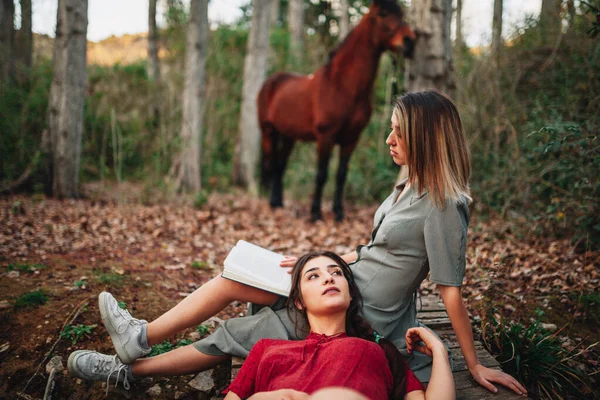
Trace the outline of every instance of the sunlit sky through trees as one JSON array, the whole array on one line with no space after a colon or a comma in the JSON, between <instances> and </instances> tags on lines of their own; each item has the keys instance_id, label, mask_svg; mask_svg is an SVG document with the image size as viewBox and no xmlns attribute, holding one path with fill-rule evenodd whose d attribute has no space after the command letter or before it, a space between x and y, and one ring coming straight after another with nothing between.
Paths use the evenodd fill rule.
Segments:
<instances>
[{"instance_id":1,"label":"sunlit sky through trees","mask_svg":"<svg viewBox=\"0 0 600 400\"><path fill-rule=\"evenodd\" d=\"M147 32L147 18L148 0L89 0L88 18L89 16L88 39L94 41L99 41L113 35L119 36L128 33ZM491 39L491 32L493 8L493 0L463 0L463 33L469 46L473 47L484 45L488 45ZM522 26L527 16L537 16L541 7L541 0L504 0L504 21L503 34L505 38L510 37L516 26ZM33 32L54 36L57 0L32 0L33 6ZM209 4L209 18L212 24L233 22L241 16L240 5L246 4L250 0L212 0ZM157 15L158 26L164 24L164 2L160 0ZM17 25L19 25L20 17L19 3L15 2L17 7L16 14Z\"/></svg>"}]
</instances>

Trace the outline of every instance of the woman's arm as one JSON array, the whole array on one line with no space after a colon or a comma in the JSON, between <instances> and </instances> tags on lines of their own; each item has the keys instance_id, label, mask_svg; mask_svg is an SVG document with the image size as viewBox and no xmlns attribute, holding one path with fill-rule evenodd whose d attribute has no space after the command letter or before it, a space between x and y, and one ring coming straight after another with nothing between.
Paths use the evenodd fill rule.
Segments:
<instances>
[{"instance_id":1,"label":"woman's arm","mask_svg":"<svg viewBox=\"0 0 600 400\"><path fill-rule=\"evenodd\" d=\"M416 391L410 392L405 396L405 400L429 399L442 400L454 400L456 396L455 385L448 357L448 353L444 345L436 335L426 328L412 328L407 331L406 337L407 351L411 353L416 350L428 355L433 358L432 372L430 380L426 391ZM422 341L425 345L417 344Z\"/></svg>"},{"instance_id":2,"label":"woman's arm","mask_svg":"<svg viewBox=\"0 0 600 400\"><path fill-rule=\"evenodd\" d=\"M479 384L492 392L496 393L498 390L491 382L500 383L520 395L527 394L526 389L513 377L501 371L488 368L480 364L477 357L475 348L470 319L465 305L462 298L460 287L450 286L446 286L438 284L438 287L451 323L464 356L467 367L472 376Z\"/></svg>"},{"instance_id":3,"label":"woman's arm","mask_svg":"<svg viewBox=\"0 0 600 400\"><path fill-rule=\"evenodd\" d=\"M358 257L358 255L356 251L352 251L352 252L342 255L341 257L345 262L349 264L356 261Z\"/></svg>"}]
</instances>

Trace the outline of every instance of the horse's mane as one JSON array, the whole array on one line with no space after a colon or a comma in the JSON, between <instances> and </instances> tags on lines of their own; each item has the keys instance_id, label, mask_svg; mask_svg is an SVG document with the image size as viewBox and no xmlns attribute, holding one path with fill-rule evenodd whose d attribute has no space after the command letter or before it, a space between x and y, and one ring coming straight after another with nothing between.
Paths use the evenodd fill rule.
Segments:
<instances>
[{"instance_id":1,"label":"horse's mane","mask_svg":"<svg viewBox=\"0 0 600 400\"><path fill-rule=\"evenodd\" d=\"M378 5L380 9L387 12L396 14L403 15L402 9L396 0L374 0L373 3ZM355 33L355 28L353 28L346 36L334 49L329 52L328 56L328 60L325 66L329 66L339 49L343 47L351 35Z\"/></svg>"}]
</instances>

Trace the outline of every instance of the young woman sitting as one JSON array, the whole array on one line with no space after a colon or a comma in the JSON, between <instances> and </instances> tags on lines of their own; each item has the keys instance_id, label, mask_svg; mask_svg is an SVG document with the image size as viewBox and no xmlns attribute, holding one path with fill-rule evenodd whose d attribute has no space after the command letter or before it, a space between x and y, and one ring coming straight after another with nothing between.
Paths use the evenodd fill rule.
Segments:
<instances>
[{"instance_id":1,"label":"young woman sitting","mask_svg":"<svg viewBox=\"0 0 600 400\"><path fill-rule=\"evenodd\" d=\"M411 328L406 335L408 351L418 350L433 357L432 375L426 392L393 344L377 334L358 313L362 305L362 298L349 267L343 259L333 252L310 252L299 258L292 271L292 289L286 305L298 331L309 331L307 339L295 341L262 339L254 346L233 383L229 386L226 400L249 398L253 400L286 399L408 399L433 398L442 400L455 398L454 383L446 348L434 334L425 328ZM71 374L80 378L121 382L128 388L129 381L140 376L157 375L152 369L152 359L138 360L131 366L123 364L117 358L89 351L75 351L69 358L68 367ZM161 364L167 361L177 363L178 352L170 352L162 356ZM104 373L96 367L100 364L106 366ZM136 370L145 372L138 374Z\"/></svg>"}]
</instances>

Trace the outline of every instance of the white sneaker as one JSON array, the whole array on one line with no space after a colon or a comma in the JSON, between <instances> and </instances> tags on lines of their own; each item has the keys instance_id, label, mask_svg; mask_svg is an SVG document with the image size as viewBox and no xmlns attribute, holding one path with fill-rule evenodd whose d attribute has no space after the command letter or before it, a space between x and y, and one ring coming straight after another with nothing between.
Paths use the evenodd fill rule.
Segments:
<instances>
[{"instance_id":1,"label":"white sneaker","mask_svg":"<svg viewBox=\"0 0 600 400\"><path fill-rule=\"evenodd\" d=\"M108 395L108 389L111 381L115 382L115 386L121 382L126 390L130 389L129 379L133 380L130 366L122 363L116 355L112 356L102 354L94 351L84 350L79 350L74 352L69 356L67 365L69 373L73 376L86 380L99 381L106 381Z\"/></svg>"},{"instance_id":2,"label":"white sneaker","mask_svg":"<svg viewBox=\"0 0 600 400\"><path fill-rule=\"evenodd\" d=\"M137 359L151 352L151 347L144 348L141 344L141 337L142 325L147 323L147 321L133 318L127 310L120 308L116 299L109 292L102 292L99 296L99 307L103 323L110 336L117 354L124 364L131 364Z\"/></svg>"}]
</instances>

